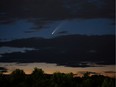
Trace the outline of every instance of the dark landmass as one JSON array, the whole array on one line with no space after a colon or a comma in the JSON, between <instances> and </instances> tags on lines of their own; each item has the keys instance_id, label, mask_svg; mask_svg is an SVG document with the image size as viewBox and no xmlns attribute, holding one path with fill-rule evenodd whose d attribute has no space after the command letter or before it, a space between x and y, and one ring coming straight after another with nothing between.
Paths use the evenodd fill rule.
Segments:
<instances>
[{"instance_id":1,"label":"dark landmass","mask_svg":"<svg viewBox=\"0 0 116 87\"><path fill-rule=\"evenodd\" d=\"M88 63L105 64L115 64L115 36L113 35L92 36L83 35L63 35L65 36L60 36L48 39L42 38L33 38L21 39L4 42L0 42L0 47L4 46L15 47L21 47L19 48L25 47L38 49L39 50L26 51L25 53L19 52L8 53L2 54L2 57L0 58L0 62L36 62L40 62L55 63L59 65L73 66L87 67L92 66L92 65ZM85 62L84 64L81 62Z\"/></svg>"},{"instance_id":2,"label":"dark landmass","mask_svg":"<svg viewBox=\"0 0 116 87\"><path fill-rule=\"evenodd\" d=\"M0 67L0 73L8 72L6 71L8 70L4 67Z\"/></svg>"},{"instance_id":3,"label":"dark landmass","mask_svg":"<svg viewBox=\"0 0 116 87\"><path fill-rule=\"evenodd\" d=\"M29 75L25 74L23 70L18 69L14 70L11 74L8 75L0 74L0 81L1 87L115 87L115 78L112 78L101 75L94 75L90 76L91 73L88 72L84 73L82 77L78 77L76 76L75 78L74 74L70 73L67 74L58 72L55 73L50 75L49 74L45 74L43 70L41 69L35 68L33 72L30 74Z\"/></svg>"}]
</instances>

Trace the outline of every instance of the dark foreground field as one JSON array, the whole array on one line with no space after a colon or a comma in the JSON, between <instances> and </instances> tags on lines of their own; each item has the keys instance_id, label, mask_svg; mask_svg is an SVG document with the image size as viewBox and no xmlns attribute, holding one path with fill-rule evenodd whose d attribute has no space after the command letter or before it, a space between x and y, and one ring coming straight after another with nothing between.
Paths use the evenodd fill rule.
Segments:
<instances>
[{"instance_id":1,"label":"dark foreground field","mask_svg":"<svg viewBox=\"0 0 116 87\"><path fill-rule=\"evenodd\" d=\"M10 74L9 75L5 75L1 73L0 76L0 87L115 87L115 78L106 77L101 75L92 75L91 77L89 72L87 72L81 77L74 77L74 75L72 73L66 74L58 72L55 73L51 75L45 74L43 70L41 69L35 68L32 73L28 75L23 72L25 71L18 69L17 69Z\"/></svg>"}]
</instances>

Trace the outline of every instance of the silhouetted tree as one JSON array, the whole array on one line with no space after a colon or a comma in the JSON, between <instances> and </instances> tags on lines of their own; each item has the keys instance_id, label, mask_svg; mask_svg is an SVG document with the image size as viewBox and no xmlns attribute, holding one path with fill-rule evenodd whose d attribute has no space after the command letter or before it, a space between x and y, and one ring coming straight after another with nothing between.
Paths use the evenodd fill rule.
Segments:
<instances>
[{"instance_id":1,"label":"silhouetted tree","mask_svg":"<svg viewBox=\"0 0 116 87\"><path fill-rule=\"evenodd\" d=\"M103 82L101 87L114 87L115 85L115 84L112 79L105 78Z\"/></svg>"},{"instance_id":2,"label":"silhouetted tree","mask_svg":"<svg viewBox=\"0 0 116 87\"><path fill-rule=\"evenodd\" d=\"M10 87L9 84L10 86L9 82L10 84L9 80L9 77L4 76L4 74L2 73L0 73L0 87Z\"/></svg>"},{"instance_id":3,"label":"silhouetted tree","mask_svg":"<svg viewBox=\"0 0 116 87\"><path fill-rule=\"evenodd\" d=\"M91 79L89 78L87 79L85 79L82 84L83 86L84 87L93 87L92 84Z\"/></svg>"},{"instance_id":4,"label":"silhouetted tree","mask_svg":"<svg viewBox=\"0 0 116 87\"><path fill-rule=\"evenodd\" d=\"M72 73L66 74L58 72L57 72L53 74L52 78L53 84L52 82L53 87L63 87L67 86L68 87L72 87L73 83L72 85L73 75Z\"/></svg>"},{"instance_id":5,"label":"silhouetted tree","mask_svg":"<svg viewBox=\"0 0 116 87\"><path fill-rule=\"evenodd\" d=\"M32 72L31 76L35 78L42 78L44 75L44 71L42 69L34 68L33 72Z\"/></svg>"},{"instance_id":6,"label":"silhouetted tree","mask_svg":"<svg viewBox=\"0 0 116 87\"><path fill-rule=\"evenodd\" d=\"M89 77L91 73L89 72L85 72L83 75L84 78L88 78Z\"/></svg>"},{"instance_id":7,"label":"silhouetted tree","mask_svg":"<svg viewBox=\"0 0 116 87\"><path fill-rule=\"evenodd\" d=\"M18 69L14 70L11 74L7 75L4 74L0 74L0 87L115 87L115 78L106 77L101 75L97 75L89 76L89 74L87 71L84 76L85 77L74 77L72 73L68 73L68 74L57 72L51 75L45 74L44 75L44 71L41 69L35 68L33 72L29 75L25 74L23 70Z\"/></svg>"},{"instance_id":8,"label":"silhouetted tree","mask_svg":"<svg viewBox=\"0 0 116 87\"><path fill-rule=\"evenodd\" d=\"M25 87L21 85L24 84L25 80L25 72L23 70L17 69L15 70L11 73L10 78L11 86L13 87L17 87L15 86L20 87Z\"/></svg>"},{"instance_id":9,"label":"silhouetted tree","mask_svg":"<svg viewBox=\"0 0 116 87\"><path fill-rule=\"evenodd\" d=\"M44 72L42 69L34 68L34 70L31 75L32 81L32 87L40 87L38 86L43 87L44 87L45 83ZM34 83L34 84L33 85L33 83Z\"/></svg>"}]
</instances>

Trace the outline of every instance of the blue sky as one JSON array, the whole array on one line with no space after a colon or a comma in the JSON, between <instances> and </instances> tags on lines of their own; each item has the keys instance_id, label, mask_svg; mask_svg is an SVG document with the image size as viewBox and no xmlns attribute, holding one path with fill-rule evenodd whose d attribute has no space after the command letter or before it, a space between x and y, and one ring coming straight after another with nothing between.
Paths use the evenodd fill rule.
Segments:
<instances>
[{"instance_id":1,"label":"blue sky","mask_svg":"<svg viewBox=\"0 0 116 87\"><path fill-rule=\"evenodd\" d=\"M25 38L36 37L41 37L48 38L61 35L60 33L59 35L59 32L66 31L64 34L74 34L91 35L99 35L114 34L115 32L115 25L113 25L113 21L109 19L74 19L70 20L56 21L51 21L53 22L49 23L46 25L47 27L40 29L34 29L32 28L38 26L33 23L26 20L19 20L15 22L7 24L0 24L0 39L4 39L9 40ZM59 27L53 35L52 36L52 32L53 32L55 28L56 28ZM28 33L25 33L29 31L32 31Z\"/></svg>"}]
</instances>

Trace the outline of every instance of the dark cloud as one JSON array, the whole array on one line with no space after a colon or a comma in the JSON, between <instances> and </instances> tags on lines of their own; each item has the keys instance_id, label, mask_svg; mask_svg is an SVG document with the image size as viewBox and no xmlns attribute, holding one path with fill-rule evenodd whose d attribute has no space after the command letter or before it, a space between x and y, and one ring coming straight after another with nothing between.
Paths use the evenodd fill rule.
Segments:
<instances>
[{"instance_id":1,"label":"dark cloud","mask_svg":"<svg viewBox=\"0 0 116 87\"><path fill-rule=\"evenodd\" d=\"M35 26L31 28L33 31L38 31L44 28L45 29L49 28L50 27L49 24L52 23L50 20L44 19L32 18L33 19L29 19L28 21L33 22Z\"/></svg>"},{"instance_id":2,"label":"dark cloud","mask_svg":"<svg viewBox=\"0 0 116 87\"><path fill-rule=\"evenodd\" d=\"M78 73L83 74L87 73L91 75L99 75L99 73L87 71L82 71Z\"/></svg>"},{"instance_id":3,"label":"dark cloud","mask_svg":"<svg viewBox=\"0 0 116 87\"><path fill-rule=\"evenodd\" d=\"M106 73L116 73L115 71L103 71Z\"/></svg>"},{"instance_id":4,"label":"dark cloud","mask_svg":"<svg viewBox=\"0 0 116 87\"><path fill-rule=\"evenodd\" d=\"M10 24L14 22L16 21L13 19L11 19L7 18L9 19L6 18L4 19L0 19L0 25L6 24Z\"/></svg>"},{"instance_id":5,"label":"dark cloud","mask_svg":"<svg viewBox=\"0 0 116 87\"><path fill-rule=\"evenodd\" d=\"M115 50L114 52L115 44L115 36L113 35L94 36L78 35L63 35L65 36L61 36L49 39L39 38L34 38L22 39L5 42L1 42L0 45L1 46L19 47L28 47L32 48L39 49L39 50L26 51L25 53L18 52L10 53L3 54L0 60L0 62L41 62L56 63L60 65L73 66L85 67L89 67L93 65L88 65L88 63L79 65L81 63L85 61L93 62L97 64L115 64ZM95 52L92 51L94 50ZM91 51L93 52L90 52Z\"/></svg>"},{"instance_id":6,"label":"dark cloud","mask_svg":"<svg viewBox=\"0 0 116 87\"><path fill-rule=\"evenodd\" d=\"M69 32L65 31L61 31L56 34L67 34Z\"/></svg>"},{"instance_id":7,"label":"dark cloud","mask_svg":"<svg viewBox=\"0 0 116 87\"><path fill-rule=\"evenodd\" d=\"M7 72L7 69L4 67L0 67L0 72L5 73L3 72Z\"/></svg>"},{"instance_id":8,"label":"dark cloud","mask_svg":"<svg viewBox=\"0 0 116 87\"><path fill-rule=\"evenodd\" d=\"M67 18L67 19L80 17L85 18L102 18L100 17L107 18L114 18L115 14L115 0L98 0L91 2L87 0L62 0L64 1L60 0L16 0L18 1L12 0L0 0L0 7L1 5L0 12L0 19L3 18L15 18L22 19L29 18L27 19L34 18L38 18L54 20L54 19L56 20L63 19Z\"/></svg>"}]
</instances>

